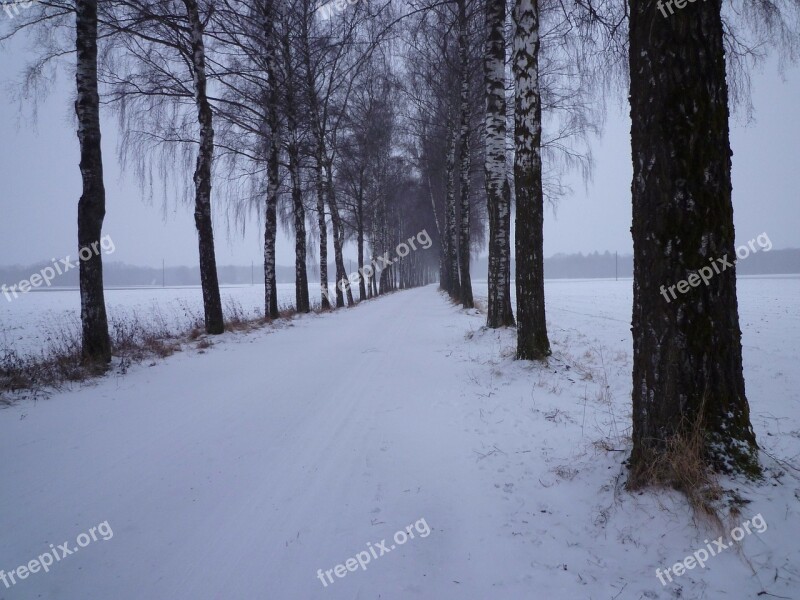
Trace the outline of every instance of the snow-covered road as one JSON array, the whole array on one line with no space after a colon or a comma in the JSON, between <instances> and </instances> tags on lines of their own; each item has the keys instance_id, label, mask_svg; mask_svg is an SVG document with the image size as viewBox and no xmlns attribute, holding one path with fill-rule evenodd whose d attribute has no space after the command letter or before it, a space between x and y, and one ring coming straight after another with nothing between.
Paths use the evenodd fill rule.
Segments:
<instances>
[{"instance_id":1,"label":"snow-covered road","mask_svg":"<svg viewBox=\"0 0 800 600\"><path fill-rule=\"evenodd\" d=\"M9 598L194 598L313 598L392 597L396 593L453 588L452 576L466 586L514 560L481 546L482 527L462 525L484 520L478 499L486 493L474 476L475 464L457 410L459 382L466 378L466 363L448 359L454 345L464 342L464 328L453 325L454 308L438 298L434 287L394 295L349 311L295 320L293 327L226 341L202 355L185 355L35 405L5 411L0 422L0 454L3 458L0 503L0 565L8 571L98 523L108 520L115 537L98 541L54 566L49 574L37 573L0 594ZM351 573L325 588L316 575L423 517L434 531L372 562L364 572ZM441 571L454 555L464 568Z\"/></svg>"},{"instance_id":2,"label":"snow-covered road","mask_svg":"<svg viewBox=\"0 0 800 600\"><path fill-rule=\"evenodd\" d=\"M629 383L629 359L624 353L590 354L593 342L555 333L555 354L549 368L510 361L512 333L480 331L485 317L453 307L431 286L390 295L350 310L298 318L279 328L226 336L204 353L191 350L34 404L23 403L0 412L0 568L9 572L68 540L73 548L78 535L107 520L114 537L98 540L8 588L0 582L0 600L39 598L63 600L447 599L614 598L670 598L652 573L691 554L698 538L679 498L631 497L614 489L624 456L615 449L627 421L625 400L603 390L624 390ZM773 508L766 499L754 504L771 526L767 533L746 543L760 544L756 569L773 572L786 558L798 521L779 497ZM705 570L685 575L684 588L706 590L714 599L723 588L761 590L734 551ZM386 539L388 553L326 585L316 577ZM394 533L416 523L415 538L395 545ZM782 571L775 593L789 589ZM627 324L609 321L609 326L624 332ZM422 537L421 518L431 534Z\"/></svg>"}]
</instances>

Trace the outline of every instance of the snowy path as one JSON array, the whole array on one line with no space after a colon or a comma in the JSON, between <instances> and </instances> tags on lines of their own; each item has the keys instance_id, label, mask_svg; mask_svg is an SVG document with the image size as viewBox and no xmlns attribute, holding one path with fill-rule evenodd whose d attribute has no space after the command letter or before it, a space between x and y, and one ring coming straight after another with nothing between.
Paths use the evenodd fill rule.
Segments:
<instances>
[{"instance_id":1,"label":"snowy path","mask_svg":"<svg viewBox=\"0 0 800 600\"><path fill-rule=\"evenodd\" d=\"M627 420L595 390L602 385L592 367L586 366L587 376L565 367L559 347L549 369L509 361L510 333L478 331L485 318L452 307L433 286L395 294L352 310L295 319L291 326L225 338L205 353L190 351L85 388L0 412L0 567L8 572L58 545L107 520L114 538L97 541L8 589L0 583L0 599L116 600L385 599L445 599L614 598L670 598L652 574L655 566L672 564L696 547L689 517L659 512L657 501L646 498L615 500L614 483L622 456L593 444ZM374 546L423 518L431 535L417 537L324 587L317 575ZM746 575L733 552L716 558L716 572L686 574L684 585L698 584L712 598L727 585L739 590ZM623 354L603 358L612 386L629 386L629 359ZM769 526L796 537L798 525L783 526L777 520L797 521L779 501L771 513L762 501ZM778 545L766 558L761 550L764 566L783 563L787 552Z\"/></svg>"}]
</instances>

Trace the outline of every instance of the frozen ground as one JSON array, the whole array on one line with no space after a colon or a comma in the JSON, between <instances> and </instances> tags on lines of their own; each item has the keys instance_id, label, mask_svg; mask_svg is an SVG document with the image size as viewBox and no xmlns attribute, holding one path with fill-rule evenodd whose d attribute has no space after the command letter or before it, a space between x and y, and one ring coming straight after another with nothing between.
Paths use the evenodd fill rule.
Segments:
<instances>
[{"instance_id":1,"label":"frozen ground","mask_svg":"<svg viewBox=\"0 0 800 600\"><path fill-rule=\"evenodd\" d=\"M730 527L761 514L765 528L662 587L656 575L723 534L694 523L684 501L673 493L630 495L622 489L629 419L631 281L556 281L547 283L549 325L555 353L547 366L512 361L513 331L486 331L482 315L452 306L432 286L391 295L352 310L296 318L278 328L221 337L208 351L189 349L154 365L135 367L126 375L0 411L0 568L8 572L59 545L106 521L114 532L7 589L0 582L0 599L119 600L340 599L637 599L800 598L800 472L765 461L769 468L764 485L734 483L748 501ZM800 462L799 279L742 279L739 284L747 385L757 434L764 449L797 467ZM387 554L324 584L318 576L386 539ZM411 524L416 537L397 545L392 535Z\"/></svg>"}]
</instances>

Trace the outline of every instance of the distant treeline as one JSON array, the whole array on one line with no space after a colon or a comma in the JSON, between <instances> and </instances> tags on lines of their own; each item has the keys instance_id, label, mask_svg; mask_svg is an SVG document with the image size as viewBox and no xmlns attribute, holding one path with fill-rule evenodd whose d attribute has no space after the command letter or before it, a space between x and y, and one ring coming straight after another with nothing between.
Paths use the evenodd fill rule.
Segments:
<instances>
[{"instance_id":1,"label":"distant treeline","mask_svg":"<svg viewBox=\"0 0 800 600\"><path fill-rule=\"evenodd\" d=\"M631 278L633 272L632 255L615 255L609 252L601 253L595 252L588 254L557 254L545 260L545 279L557 279L612 278L616 275L621 278ZM104 284L110 287L141 286L187 286L200 284L199 268L179 266L162 269L133 266L117 262L109 262L104 267ZM800 248L752 253L745 259L737 263L737 272L742 275L800 274ZM223 266L218 268L220 283L229 285L254 283L263 285L264 277L259 264L252 268L248 266ZM37 265L0 267L0 283L9 286L28 279L43 268L52 265L51 260ZM53 280L53 287L78 287L78 269L74 268ZM484 257L471 262L475 279L485 279L488 272L488 259ZM293 283L295 274L294 266L277 266L277 283ZM316 275L316 264L308 267L310 278ZM333 263L329 268L329 273L336 273Z\"/></svg>"}]
</instances>

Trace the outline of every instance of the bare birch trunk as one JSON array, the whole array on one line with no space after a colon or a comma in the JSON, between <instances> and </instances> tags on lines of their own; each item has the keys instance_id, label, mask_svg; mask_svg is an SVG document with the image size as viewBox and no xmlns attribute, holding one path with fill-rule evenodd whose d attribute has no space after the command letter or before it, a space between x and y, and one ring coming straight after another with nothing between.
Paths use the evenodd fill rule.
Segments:
<instances>
[{"instance_id":1,"label":"bare birch trunk","mask_svg":"<svg viewBox=\"0 0 800 600\"><path fill-rule=\"evenodd\" d=\"M505 2L490 2L486 2L486 24L487 36L484 67L486 95L486 131L485 176L489 223L489 247L487 327L492 328L514 325L509 285L510 263L510 188L506 167L506 92L505 57L506 47L504 30L505 18Z\"/></svg>"},{"instance_id":2,"label":"bare birch trunk","mask_svg":"<svg viewBox=\"0 0 800 600\"><path fill-rule=\"evenodd\" d=\"M364 274L364 245L365 241L364 237L365 233L364 228L364 206L363 186L359 188L357 200L357 238L358 268L361 275L359 278L359 301L363 301L367 298L366 291L366 286Z\"/></svg>"},{"instance_id":3,"label":"bare birch trunk","mask_svg":"<svg viewBox=\"0 0 800 600\"><path fill-rule=\"evenodd\" d=\"M320 281L321 301L321 309L330 309L328 281L328 268L327 227L325 213L325 185L323 181L323 166L319 156L317 160L315 167L316 171L315 175L316 177L315 183L317 190L317 209L318 213L319 247Z\"/></svg>"},{"instance_id":4,"label":"bare birch trunk","mask_svg":"<svg viewBox=\"0 0 800 600\"><path fill-rule=\"evenodd\" d=\"M471 239L470 218L470 170L471 160L470 151L471 115L469 94L470 84L468 38L468 20L466 12L466 0L458 0L459 46L461 84L460 103L460 152L460 212L459 245L460 299L464 308L474 308L470 271Z\"/></svg>"},{"instance_id":5,"label":"bare birch trunk","mask_svg":"<svg viewBox=\"0 0 800 600\"><path fill-rule=\"evenodd\" d=\"M198 113L199 133L199 149L194 177L195 189L195 222L198 233L201 284L203 295L206 333L219 335L225 331L216 264L211 209L211 178L214 148L213 116L207 93L207 79L203 25L201 21L196 0L184 0L190 30L192 54L192 69L194 80L195 101Z\"/></svg>"},{"instance_id":6,"label":"bare birch trunk","mask_svg":"<svg viewBox=\"0 0 800 600\"><path fill-rule=\"evenodd\" d=\"M277 43L273 22L275 17L272 0L264 3L264 42L266 57L268 83L269 87L267 100L268 104L266 109L268 124L269 144L267 162L268 189L265 210L265 236L264 259L265 291L265 318L274 319L279 317L276 276L276 255L277 211L279 180L280 142L280 121L278 110L280 95L277 79L278 68Z\"/></svg>"},{"instance_id":7,"label":"bare birch trunk","mask_svg":"<svg viewBox=\"0 0 800 600\"><path fill-rule=\"evenodd\" d=\"M299 127L297 119L297 109L295 88L296 84L291 45L287 34L283 40L286 71L285 93L287 130L288 136L287 152L289 161L289 171L292 188L291 192L295 231L295 285L296 289L295 308L300 313L308 313L310 309L306 257L306 241L305 209L303 202L300 168Z\"/></svg>"},{"instance_id":8,"label":"bare birch trunk","mask_svg":"<svg viewBox=\"0 0 800 600\"><path fill-rule=\"evenodd\" d=\"M77 0L76 5L76 43L77 59L76 78L77 94L75 108L78 124L78 136L80 147L80 168L82 177L83 191L78 204L78 224L79 270L82 334L82 354L84 362L104 365L111 361L111 349L104 295L102 256L100 250L100 242L105 214L105 193L103 177L97 72L97 34L98 30L97 1ZM88 253L89 259L83 259Z\"/></svg>"},{"instance_id":9,"label":"bare birch trunk","mask_svg":"<svg viewBox=\"0 0 800 600\"><path fill-rule=\"evenodd\" d=\"M352 288L349 283L343 285L342 282L348 280L348 275L344 265L343 252L343 248L345 240L344 225L340 216L332 174L332 166L329 162L328 167L327 178L328 202L331 213L332 225L334 236L334 246L337 286L337 307L344 307L343 293L340 287L345 287L347 299L347 305L351 307L354 303Z\"/></svg>"},{"instance_id":10,"label":"bare birch trunk","mask_svg":"<svg viewBox=\"0 0 800 600\"><path fill-rule=\"evenodd\" d=\"M289 167L292 189L292 203L294 216L295 234L295 274L296 296L296 310L301 313L310 312L310 307L306 260L307 256L306 249L306 242L305 209L303 203L302 190L300 178L299 153L296 141L292 141L288 150L289 159Z\"/></svg>"},{"instance_id":11,"label":"bare birch trunk","mask_svg":"<svg viewBox=\"0 0 800 600\"><path fill-rule=\"evenodd\" d=\"M445 230L446 246L445 250L446 274L448 278L446 289L454 301L460 301L461 296L457 252L457 242L458 244L455 205L455 159L457 143L454 120L450 115L447 122L448 134L448 147L446 161L446 178L447 182L445 216Z\"/></svg>"},{"instance_id":12,"label":"bare birch trunk","mask_svg":"<svg viewBox=\"0 0 800 600\"><path fill-rule=\"evenodd\" d=\"M539 0L516 0L514 16L516 27L514 42L513 68L515 77L515 183L517 206L515 238L516 254L517 328L517 358L529 360L541 360L551 354L545 319L543 256L543 228L544 206L542 179L541 138L542 134L541 111L541 96L538 58L540 49L539 28Z\"/></svg>"},{"instance_id":13,"label":"bare birch trunk","mask_svg":"<svg viewBox=\"0 0 800 600\"><path fill-rule=\"evenodd\" d=\"M756 438L752 428L742 369L741 333L737 307L728 97L720 0L695 3L692 8L664 19L654 0L630 0L630 52L633 182L634 299L633 314L633 451L630 459L632 484L649 484L649 465L669 447L676 437L701 434L707 462L718 470L759 473ZM673 294L679 281L688 289L683 293ZM707 284L700 281L698 273L707 277Z\"/></svg>"}]
</instances>

